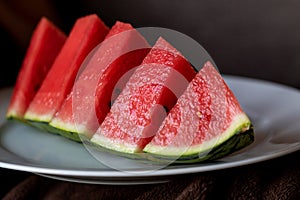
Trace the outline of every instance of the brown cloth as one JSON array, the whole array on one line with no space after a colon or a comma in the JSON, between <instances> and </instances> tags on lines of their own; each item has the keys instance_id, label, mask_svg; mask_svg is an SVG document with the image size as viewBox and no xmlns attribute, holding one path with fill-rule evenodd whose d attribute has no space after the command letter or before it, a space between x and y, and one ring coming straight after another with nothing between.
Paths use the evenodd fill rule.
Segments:
<instances>
[{"instance_id":1,"label":"brown cloth","mask_svg":"<svg viewBox=\"0 0 300 200\"><path fill-rule=\"evenodd\" d=\"M189 199L221 199L270 200L300 200L300 151L271 160L239 167L215 171L205 172L175 177L168 183L139 185L109 185L87 184L68 182L51 179L35 175L30 176L10 190L4 197L3 200L44 199L73 199L77 200L90 199L133 199L137 200L168 199L174 199L178 200Z\"/></svg>"}]
</instances>

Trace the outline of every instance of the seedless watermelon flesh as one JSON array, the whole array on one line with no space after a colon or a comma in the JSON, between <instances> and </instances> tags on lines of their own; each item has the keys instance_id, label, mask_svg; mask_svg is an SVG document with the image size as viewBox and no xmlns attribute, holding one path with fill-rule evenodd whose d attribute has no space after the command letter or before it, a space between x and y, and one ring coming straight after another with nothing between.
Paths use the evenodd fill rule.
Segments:
<instances>
[{"instance_id":1,"label":"seedless watermelon flesh","mask_svg":"<svg viewBox=\"0 0 300 200\"><path fill-rule=\"evenodd\" d=\"M182 96L178 100L176 104L162 124L157 133L150 143L145 146L144 153L152 154L154 158L158 158L164 160L173 160L176 162L195 162L219 158L244 147L253 142L254 136L250 120L239 104L236 98L224 81L221 76L209 61L208 61L191 82Z\"/></svg>"},{"instance_id":2,"label":"seedless watermelon flesh","mask_svg":"<svg viewBox=\"0 0 300 200\"><path fill-rule=\"evenodd\" d=\"M30 104L25 114L25 119L34 122L38 126L43 124L38 122L49 123L58 109L59 109L64 100L71 90L80 65L91 50L104 39L108 31L107 27L97 15L94 14L86 16L77 19L65 43L44 80L39 90Z\"/></svg>"},{"instance_id":3,"label":"seedless watermelon flesh","mask_svg":"<svg viewBox=\"0 0 300 200\"><path fill-rule=\"evenodd\" d=\"M123 84L119 84L120 87L115 88L115 85L120 78L126 73L131 73L132 75L131 69L141 64L144 58L149 51L150 47L146 40L133 28L131 24L118 21L112 27L102 43L94 50L90 58L84 62L88 63L82 66L83 70L82 72L76 80L73 90L67 98L50 123L51 126L57 128L58 133L64 132L66 134L71 133L74 135L82 134L89 138L97 129L102 122L109 111L111 103L118 94L114 94L121 91ZM115 91L113 95L113 90Z\"/></svg>"},{"instance_id":4,"label":"seedless watermelon flesh","mask_svg":"<svg viewBox=\"0 0 300 200\"><path fill-rule=\"evenodd\" d=\"M184 90L190 80L192 80L196 73L189 63L178 51L162 38L159 38L156 43L147 55L140 66L136 69L134 73L130 78L122 92L117 98L110 111L97 131L93 136L91 141L107 149L123 153L133 153L140 152L151 139L165 116L163 106L170 110L176 102L177 98ZM175 88L180 85L176 95L172 93L171 88ZM186 82L177 80L179 73Z\"/></svg>"},{"instance_id":5,"label":"seedless watermelon flesh","mask_svg":"<svg viewBox=\"0 0 300 200\"><path fill-rule=\"evenodd\" d=\"M29 45L27 50L19 73L16 82L10 103L8 109L6 117L9 118L18 119L23 121L25 112L35 95L43 81L58 54L66 40L66 36L61 30L45 17L42 17L35 28L31 37Z\"/></svg>"}]
</instances>

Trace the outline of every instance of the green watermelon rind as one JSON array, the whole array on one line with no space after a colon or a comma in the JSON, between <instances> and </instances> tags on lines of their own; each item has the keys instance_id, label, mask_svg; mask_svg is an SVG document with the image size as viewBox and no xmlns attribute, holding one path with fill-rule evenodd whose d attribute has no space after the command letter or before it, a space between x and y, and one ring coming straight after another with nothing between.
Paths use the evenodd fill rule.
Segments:
<instances>
[{"instance_id":1,"label":"green watermelon rind","mask_svg":"<svg viewBox=\"0 0 300 200\"><path fill-rule=\"evenodd\" d=\"M214 143L214 145L202 150L197 149L193 149L192 153L187 151L183 155L181 151L181 153L177 155L164 155L148 152L144 149L142 152L138 153L135 152L136 149L135 146L131 148L124 144L118 143L120 142L115 143L107 138L101 135L96 135L88 142L90 146L97 149L101 151L109 152L113 154L133 159L146 160L152 161L155 163L169 163L180 164L195 163L218 159L237 151L253 143L254 139L254 131L252 123L246 115L242 114L235 117L235 123L232 123L230 127L226 130L230 133L225 135L227 136L221 139L219 138L218 142ZM156 147L152 147L154 148L159 149Z\"/></svg>"},{"instance_id":2,"label":"green watermelon rind","mask_svg":"<svg viewBox=\"0 0 300 200\"><path fill-rule=\"evenodd\" d=\"M73 124L75 123L70 123L58 120L55 118L54 118L50 121L49 126L51 126L51 130L57 132L57 133L68 137L68 135L72 135L69 137L75 137L80 139L80 137L91 135L92 133L85 128L85 126L77 125Z\"/></svg>"},{"instance_id":3,"label":"green watermelon rind","mask_svg":"<svg viewBox=\"0 0 300 200\"><path fill-rule=\"evenodd\" d=\"M58 134L69 139L79 142L81 141L79 136L77 132L67 131L58 127L51 126L51 120L49 120L49 116L47 115L38 115L31 112L26 112L24 119L26 122L28 124L37 128L42 131L46 131L54 134Z\"/></svg>"},{"instance_id":4,"label":"green watermelon rind","mask_svg":"<svg viewBox=\"0 0 300 200\"><path fill-rule=\"evenodd\" d=\"M50 126L48 122L35 121L27 120L27 124L28 124L39 129L39 130L48 132L54 134L58 134L64 137L72 140L77 142L81 142L81 140L78 134L77 133L69 132L62 130L58 128L56 128L52 126Z\"/></svg>"},{"instance_id":5,"label":"green watermelon rind","mask_svg":"<svg viewBox=\"0 0 300 200\"><path fill-rule=\"evenodd\" d=\"M162 161L175 160L174 164L175 163L189 163L200 162L208 160L214 160L223 157L243 148L244 148L254 142L254 131L253 126L251 122L247 116L244 114L235 117L235 123L232 123L230 127L223 133L218 137L217 141L210 142L214 144L205 148L198 148L194 146L189 148L188 150L184 149L176 148L170 148L166 151L165 147L156 146L148 144L144 149L144 152L148 154L148 158L157 161Z\"/></svg>"},{"instance_id":6,"label":"green watermelon rind","mask_svg":"<svg viewBox=\"0 0 300 200\"><path fill-rule=\"evenodd\" d=\"M17 120L15 121L21 122L25 124L28 124L26 120L21 116L19 116L16 112L10 111L6 114L6 119L9 120Z\"/></svg>"},{"instance_id":7,"label":"green watermelon rind","mask_svg":"<svg viewBox=\"0 0 300 200\"><path fill-rule=\"evenodd\" d=\"M84 135L83 134L81 138L83 143L87 148L92 148L93 150L105 153L114 154L112 155L123 157L121 158L126 158L130 159L137 160L145 162L152 161L148 159L142 154L146 154L144 153L129 153L117 151L101 146L98 144L94 142L93 142L88 138Z\"/></svg>"},{"instance_id":8,"label":"green watermelon rind","mask_svg":"<svg viewBox=\"0 0 300 200\"><path fill-rule=\"evenodd\" d=\"M249 129L251 123L248 117L245 113L240 113L233 118L229 126L224 132L217 135L217 137L213 138L209 141L204 142L198 145L178 147L179 146L173 146L175 147L170 146L164 147L166 146L161 146L153 144L151 142L147 145L145 146L144 151L150 153L163 155L170 156L179 156L177 155L185 156L189 156L195 154L199 154L199 152L205 152L209 151L212 147L217 146L222 143L229 139L231 137L237 132L241 132L242 129L246 130Z\"/></svg>"},{"instance_id":9,"label":"green watermelon rind","mask_svg":"<svg viewBox=\"0 0 300 200\"><path fill-rule=\"evenodd\" d=\"M112 151L118 152L122 154L135 154L137 151L137 146L135 145L131 145L130 143L126 143L125 145L125 142L120 140L112 140L102 135L101 134L101 130L99 135L97 133L91 138L91 142L96 144L104 148L108 149Z\"/></svg>"},{"instance_id":10,"label":"green watermelon rind","mask_svg":"<svg viewBox=\"0 0 300 200\"><path fill-rule=\"evenodd\" d=\"M57 128L54 127L48 124L44 124L47 126L45 126L48 131L48 132L55 133L72 140L78 142L82 143L81 142L81 139L78 133L74 132L67 131Z\"/></svg>"},{"instance_id":11,"label":"green watermelon rind","mask_svg":"<svg viewBox=\"0 0 300 200\"><path fill-rule=\"evenodd\" d=\"M111 149L101 146L98 144L87 139L84 143L89 147L102 152L109 153L119 156L125 157L127 158L141 161L145 163L150 162L148 163L155 164L155 163L160 164L166 163L169 164L179 164L198 163L208 161L212 161L226 156L239 150L244 148L254 142L254 130L251 124L249 129L245 131L239 130L233 134L233 136L220 145L213 148L203 157L199 157L199 153L187 156L174 157L170 156L164 156L156 154L148 153L149 152L134 153L122 152Z\"/></svg>"},{"instance_id":12,"label":"green watermelon rind","mask_svg":"<svg viewBox=\"0 0 300 200\"><path fill-rule=\"evenodd\" d=\"M49 123L51 121L52 117L52 115L50 114L38 114L34 112L32 112L29 110L25 112L24 118L25 120L33 122L34 121L38 123Z\"/></svg>"},{"instance_id":13,"label":"green watermelon rind","mask_svg":"<svg viewBox=\"0 0 300 200\"><path fill-rule=\"evenodd\" d=\"M254 129L252 125L251 126L248 130L247 130L243 132L237 132L230 138L218 146L213 147L212 149L206 152L203 152L200 154L195 154L187 156L182 156L178 158L170 156L164 156L156 154L149 153L145 153L148 155L148 159L157 162L164 163L170 163L170 161L173 161L172 164L182 164L197 163L210 161L214 161L218 159L222 158L240 150L248 146L254 142ZM206 156L201 156L201 154L204 155Z\"/></svg>"},{"instance_id":14,"label":"green watermelon rind","mask_svg":"<svg viewBox=\"0 0 300 200\"><path fill-rule=\"evenodd\" d=\"M50 131L52 131L63 136L71 138L75 138L76 141L80 141L80 137L78 132L79 131L75 129L77 128L71 128L69 127L67 122L61 123L55 123L57 122L53 120L48 124L49 126Z\"/></svg>"},{"instance_id":15,"label":"green watermelon rind","mask_svg":"<svg viewBox=\"0 0 300 200\"><path fill-rule=\"evenodd\" d=\"M138 153L127 153L115 151L111 149L106 148L94 143L87 139L83 143L89 147L87 148L92 148L97 151L105 153L110 153L114 155L119 156L123 158L125 157L132 160L132 159L140 163L155 165L156 164L160 165L162 164L173 165L188 164L205 162L210 161L214 161L225 156L238 151L251 144L254 140L254 130L252 124L249 129L243 132L239 132L235 133L232 137L220 145L215 147L204 157L199 158L198 154L193 156L186 156L178 158L168 157L163 157L159 155L156 155L144 152Z\"/></svg>"}]
</instances>

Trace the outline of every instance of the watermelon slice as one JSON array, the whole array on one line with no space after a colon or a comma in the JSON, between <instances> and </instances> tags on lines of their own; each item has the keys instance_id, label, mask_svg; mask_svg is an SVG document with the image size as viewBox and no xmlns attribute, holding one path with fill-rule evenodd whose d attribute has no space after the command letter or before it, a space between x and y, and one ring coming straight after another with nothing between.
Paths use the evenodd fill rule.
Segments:
<instances>
[{"instance_id":1,"label":"watermelon slice","mask_svg":"<svg viewBox=\"0 0 300 200\"><path fill-rule=\"evenodd\" d=\"M94 14L86 16L77 19L62 49L56 58L53 65L44 80L39 90L30 104L25 114L25 119L32 122L39 127L47 128L48 126L43 126L44 124L48 124L51 120L56 112L60 107L64 100L71 90L78 71L81 64L90 51L103 40L109 30L107 27L97 15Z\"/></svg>"},{"instance_id":2,"label":"watermelon slice","mask_svg":"<svg viewBox=\"0 0 300 200\"><path fill-rule=\"evenodd\" d=\"M64 103L50 123L51 126L56 128L56 131L63 134L65 136L74 135L70 138L74 138L78 133L90 137L97 129L102 122L109 111L111 102L117 95L116 92L121 91L124 84L120 84L115 89L115 93L113 94L114 87L118 80L127 72L127 77L132 74L133 68L141 64L142 61L149 51L150 47L146 40L133 28L131 24L117 21L111 29L103 42L93 52L91 56L86 62L87 63L84 69L77 79L74 86L72 93L70 93Z\"/></svg>"},{"instance_id":3,"label":"watermelon slice","mask_svg":"<svg viewBox=\"0 0 300 200\"><path fill-rule=\"evenodd\" d=\"M42 17L34 30L19 73L16 82L8 110L6 116L9 119L18 119L24 121L24 116L25 112L36 93L58 54L66 40L66 35L57 27L50 21L46 17Z\"/></svg>"},{"instance_id":4,"label":"watermelon slice","mask_svg":"<svg viewBox=\"0 0 300 200\"><path fill-rule=\"evenodd\" d=\"M164 108L171 109L176 102L177 98L184 90L195 75L195 71L189 63L178 51L162 38L159 38L156 43L141 64L130 78L122 92L117 98L110 111L97 131L91 139L91 142L99 145L102 147L124 153L131 153L140 152L151 139L158 128L161 122L166 115ZM177 88L177 91L173 92L173 88ZM179 77L185 80L180 82Z\"/></svg>"},{"instance_id":5,"label":"watermelon slice","mask_svg":"<svg viewBox=\"0 0 300 200\"><path fill-rule=\"evenodd\" d=\"M160 158L163 160L177 160L174 162L193 162L219 158L246 146L253 142L254 138L254 134L252 129L251 122L240 106L236 98L212 64L208 61L191 82L185 92L178 100L176 104L162 124L157 133L150 143L144 148L144 152L151 153L155 159Z\"/></svg>"}]
</instances>

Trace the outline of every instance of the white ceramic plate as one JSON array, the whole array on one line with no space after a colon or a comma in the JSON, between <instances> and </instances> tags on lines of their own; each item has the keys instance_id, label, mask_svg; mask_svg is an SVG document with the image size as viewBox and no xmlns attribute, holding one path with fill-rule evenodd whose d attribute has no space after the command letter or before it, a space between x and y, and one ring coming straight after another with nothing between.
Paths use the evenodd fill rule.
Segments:
<instances>
[{"instance_id":1,"label":"white ceramic plate","mask_svg":"<svg viewBox=\"0 0 300 200\"><path fill-rule=\"evenodd\" d=\"M246 148L231 155L210 163L173 166L151 172L131 173L114 170L100 163L85 149L83 145L54 134L43 132L18 122L6 121L5 114L12 90L11 88L0 90L0 167L5 168L35 173L48 177L76 182L104 184L141 184L163 182L170 180L172 177L181 175L222 169L241 166L271 159L294 152L300 149L300 91L296 89L275 83L242 77L224 75L224 78L239 100L241 105L252 120L255 128L255 142Z\"/></svg>"}]
</instances>

